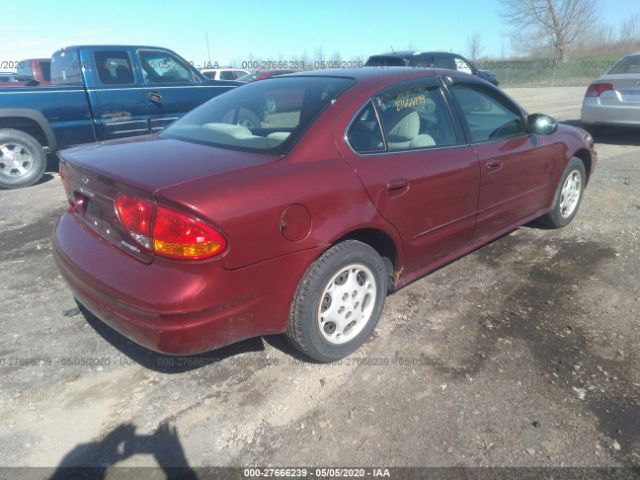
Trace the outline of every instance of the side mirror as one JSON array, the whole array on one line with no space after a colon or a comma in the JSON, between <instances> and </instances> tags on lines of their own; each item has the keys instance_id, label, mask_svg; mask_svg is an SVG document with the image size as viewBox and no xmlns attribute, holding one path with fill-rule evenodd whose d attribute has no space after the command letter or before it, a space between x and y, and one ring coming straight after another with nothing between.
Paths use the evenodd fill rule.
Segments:
<instances>
[{"instance_id":1,"label":"side mirror","mask_svg":"<svg viewBox=\"0 0 640 480\"><path fill-rule=\"evenodd\" d=\"M527 116L527 125L530 132L542 135L549 135L555 132L558 126L558 122L550 116L543 114L532 114Z\"/></svg>"}]
</instances>

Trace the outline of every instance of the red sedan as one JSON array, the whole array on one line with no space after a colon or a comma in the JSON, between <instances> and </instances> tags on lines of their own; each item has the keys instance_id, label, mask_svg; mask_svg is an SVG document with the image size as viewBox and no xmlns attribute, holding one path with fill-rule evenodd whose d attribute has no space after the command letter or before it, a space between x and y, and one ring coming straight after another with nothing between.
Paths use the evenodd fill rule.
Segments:
<instances>
[{"instance_id":1,"label":"red sedan","mask_svg":"<svg viewBox=\"0 0 640 480\"><path fill-rule=\"evenodd\" d=\"M333 361L351 353L371 335L382 313L386 294L536 218L550 227L563 227L573 220L597 160L591 137L581 129L560 125L544 114L529 115L501 91L474 76L444 70L366 69L307 72L255 82L221 95L188 114L157 136L126 139L68 149L61 153L61 172L69 204L54 230L55 261L79 302L120 333L153 350L179 355L201 352L259 335L284 333L295 347L319 362ZM298 98L297 109L268 112L251 128L239 122L243 111L263 107L267 93Z\"/></svg>"}]
</instances>

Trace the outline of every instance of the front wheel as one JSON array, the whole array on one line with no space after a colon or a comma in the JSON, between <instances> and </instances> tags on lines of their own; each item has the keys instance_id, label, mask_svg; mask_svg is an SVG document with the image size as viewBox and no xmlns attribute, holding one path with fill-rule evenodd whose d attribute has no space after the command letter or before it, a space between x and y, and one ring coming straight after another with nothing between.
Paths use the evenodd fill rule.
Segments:
<instances>
[{"instance_id":1,"label":"front wheel","mask_svg":"<svg viewBox=\"0 0 640 480\"><path fill-rule=\"evenodd\" d=\"M31 185L39 181L45 172L46 164L46 155L41 145L35 138L28 134L19 130L11 129L0 129L0 188L18 188Z\"/></svg>"},{"instance_id":2,"label":"front wheel","mask_svg":"<svg viewBox=\"0 0 640 480\"><path fill-rule=\"evenodd\" d=\"M319 362L329 362L338 360L350 354L363 344L373 331L382 313L387 291L387 277L386 268L383 260L374 249L359 241L347 240L329 249L308 268L299 285L292 303L290 317L286 335L291 344L306 355Z\"/></svg>"},{"instance_id":3,"label":"front wheel","mask_svg":"<svg viewBox=\"0 0 640 480\"><path fill-rule=\"evenodd\" d=\"M586 173L583 161L574 156L569 162L562 176L555 195L551 210L544 216L540 218L540 223L551 228L560 228L569 224L576 215L581 202L586 181Z\"/></svg>"}]
</instances>

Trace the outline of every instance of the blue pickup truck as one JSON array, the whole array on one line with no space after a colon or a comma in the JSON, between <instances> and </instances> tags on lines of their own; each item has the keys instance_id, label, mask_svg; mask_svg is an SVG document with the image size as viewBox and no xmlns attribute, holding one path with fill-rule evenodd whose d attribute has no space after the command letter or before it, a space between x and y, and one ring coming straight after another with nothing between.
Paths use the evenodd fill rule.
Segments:
<instances>
[{"instance_id":1,"label":"blue pickup truck","mask_svg":"<svg viewBox=\"0 0 640 480\"><path fill-rule=\"evenodd\" d=\"M142 46L74 46L55 51L51 63L51 85L44 86L0 88L0 188L18 188L36 183L43 176L47 162L47 154L72 145L158 132L190 110L210 99L242 84L234 81L212 81L205 77L186 61L172 51L163 48Z\"/></svg>"}]
</instances>

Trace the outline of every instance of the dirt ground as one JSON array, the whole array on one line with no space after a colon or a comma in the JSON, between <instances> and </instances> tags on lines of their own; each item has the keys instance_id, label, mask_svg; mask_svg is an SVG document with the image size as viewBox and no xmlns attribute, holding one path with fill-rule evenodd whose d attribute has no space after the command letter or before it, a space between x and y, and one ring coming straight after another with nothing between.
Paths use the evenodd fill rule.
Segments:
<instances>
[{"instance_id":1,"label":"dirt ground","mask_svg":"<svg viewBox=\"0 0 640 480\"><path fill-rule=\"evenodd\" d=\"M640 465L640 193L640 131L610 131L598 142L599 162L576 220L568 228L552 231L525 226L391 295L375 335L357 354L335 365L305 363L280 337L258 338L201 356L178 359L154 354L133 344L78 310L53 263L49 238L53 223L66 204L57 173L32 188L1 192L0 241L0 466L119 465L262 466L589 466ZM564 121L577 120L584 87L578 88L521 88L507 91L531 112L546 112Z\"/></svg>"}]
</instances>

